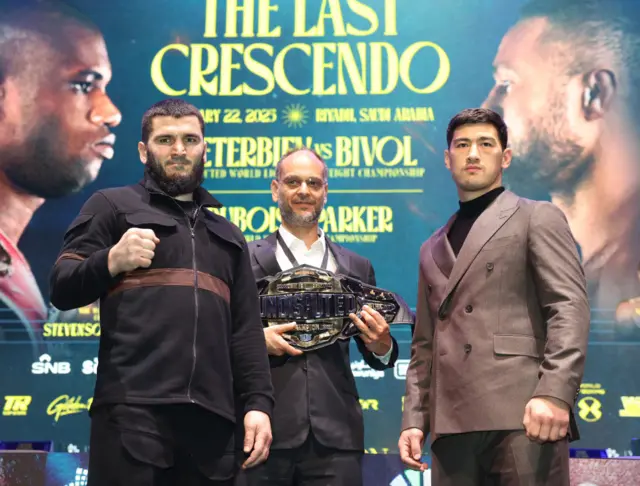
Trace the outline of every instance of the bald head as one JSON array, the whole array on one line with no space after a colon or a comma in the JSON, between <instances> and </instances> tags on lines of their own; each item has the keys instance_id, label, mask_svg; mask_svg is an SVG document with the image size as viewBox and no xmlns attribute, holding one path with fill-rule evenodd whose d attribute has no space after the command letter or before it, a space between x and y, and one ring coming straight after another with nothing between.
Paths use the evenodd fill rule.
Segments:
<instances>
[{"instance_id":1,"label":"bald head","mask_svg":"<svg viewBox=\"0 0 640 486\"><path fill-rule=\"evenodd\" d=\"M301 147L291 151L283 156L276 166L276 177L272 182L271 187L273 201L278 203L282 220L289 228L308 228L317 225L319 219L327 199L327 166L321 157L312 149Z\"/></svg>"},{"instance_id":2,"label":"bald head","mask_svg":"<svg viewBox=\"0 0 640 486\"><path fill-rule=\"evenodd\" d=\"M275 170L276 179L279 180L282 174L282 167L285 161L292 159L297 154L315 160L323 165L322 177L325 182L327 182L328 176L328 171L326 163L322 157L314 150L310 148L306 147L298 147L289 151L283 155L276 165Z\"/></svg>"}]
</instances>

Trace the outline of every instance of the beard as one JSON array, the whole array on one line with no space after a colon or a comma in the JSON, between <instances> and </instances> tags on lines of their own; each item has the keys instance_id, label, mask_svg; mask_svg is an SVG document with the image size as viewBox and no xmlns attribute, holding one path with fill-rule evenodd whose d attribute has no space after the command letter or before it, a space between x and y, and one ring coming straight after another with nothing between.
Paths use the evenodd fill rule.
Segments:
<instances>
[{"instance_id":1,"label":"beard","mask_svg":"<svg viewBox=\"0 0 640 486\"><path fill-rule=\"evenodd\" d=\"M204 179L204 149L201 155L194 161L186 157L173 158L172 160L190 163L193 169L187 173L179 173L169 176L162 164L147 146L147 162L145 165L145 172L159 187L163 192L172 197L193 193L202 183Z\"/></svg>"},{"instance_id":2,"label":"beard","mask_svg":"<svg viewBox=\"0 0 640 486\"><path fill-rule=\"evenodd\" d=\"M569 196L575 192L576 186L589 175L594 161L592 156L586 154L584 149L569 130L567 121L565 118L564 93L559 91L557 99L551 102L545 120L533 120L526 140L516 140L512 142L513 162L505 172L505 182L522 196L534 199L547 198L552 192Z\"/></svg>"},{"instance_id":3,"label":"beard","mask_svg":"<svg viewBox=\"0 0 640 486\"><path fill-rule=\"evenodd\" d=\"M280 210L281 218L287 225L294 227L307 227L314 226L319 220L324 204L324 199L322 199L314 205L313 213L297 214L292 207L286 200L282 194L279 194L278 202L278 206ZM296 202L311 202L313 198L297 198Z\"/></svg>"},{"instance_id":4,"label":"beard","mask_svg":"<svg viewBox=\"0 0 640 486\"><path fill-rule=\"evenodd\" d=\"M0 149L0 168L12 185L25 193L46 199L63 197L79 191L92 182L95 178L88 168L87 163L81 156L62 153L61 147L68 147L67 137L63 136L59 121L54 117L48 117L39 122L23 143Z\"/></svg>"},{"instance_id":5,"label":"beard","mask_svg":"<svg viewBox=\"0 0 640 486\"><path fill-rule=\"evenodd\" d=\"M549 134L533 129L530 133L530 139L526 148L513 144L513 162L505 174L506 183L522 196L534 199L546 198L552 193L558 193L564 195L570 195L574 193L576 188L590 173L594 161L592 156L585 155L582 147L574 141L569 139L555 139Z\"/></svg>"}]
</instances>

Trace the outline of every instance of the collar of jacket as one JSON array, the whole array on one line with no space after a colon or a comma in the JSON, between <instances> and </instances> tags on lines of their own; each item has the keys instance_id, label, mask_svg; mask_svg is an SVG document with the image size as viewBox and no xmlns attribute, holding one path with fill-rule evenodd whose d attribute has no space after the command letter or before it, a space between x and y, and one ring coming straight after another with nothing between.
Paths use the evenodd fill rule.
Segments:
<instances>
[{"instance_id":1,"label":"collar of jacket","mask_svg":"<svg viewBox=\"0 0 640 486\"><path fill-rule=\"evenodd\" d=\"M194 200L201 206L221 207L224 206L205 189L200 185L194 192ZM164 192L163 192L152 178L145 174L140 183L150 194L156 194L168 197L171 197Z\"/></svg>"}]
</instances>

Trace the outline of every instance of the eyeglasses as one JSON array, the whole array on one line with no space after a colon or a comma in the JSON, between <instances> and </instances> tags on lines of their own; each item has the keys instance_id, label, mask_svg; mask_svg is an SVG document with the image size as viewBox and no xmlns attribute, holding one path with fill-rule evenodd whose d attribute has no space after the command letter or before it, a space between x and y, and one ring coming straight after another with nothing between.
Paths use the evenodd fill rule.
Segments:
<instances>
[{"instance_id":1,"label":"eyeglasses","mask_svg":"<svg viewBox=\"0 0 640 486\"><path fill-rule=\"evenodd\" d=\"M299 178L295 177L290 177L283 180L282 182L288 189L294 190L300 188L303 182L307 184L305 185L312 191L319 191L325 186L326 182L321 179L317 178L309 178L305 181Z\"/></svg>"}]
</instances>

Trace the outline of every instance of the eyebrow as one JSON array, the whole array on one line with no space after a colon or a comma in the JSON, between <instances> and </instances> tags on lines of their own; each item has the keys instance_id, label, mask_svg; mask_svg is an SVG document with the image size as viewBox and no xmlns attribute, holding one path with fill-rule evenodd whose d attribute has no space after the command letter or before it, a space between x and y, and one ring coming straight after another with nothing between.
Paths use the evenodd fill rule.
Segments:
<instances>
[{"instance_id":1,"label":"eyebrow","mask_svg":"<svg viewBox=\"0 0 640 486\"><path fill-rule=\"evenodd\" d=\"M89 78L89 77L93 78L93 81L100 81L104 79L104 75L99 72L92 69L83 69L79 71L69 70L68 75L74 77L85 77Z\"/></svg>"},{"instance_id":2,"label":"eyebrow","mask_svg":"<svg viewBox=\"0 0 640 486\"><path fill-rule=\"evenodd\" d=\"M197 133L185 133L181 134L169 133L164 133L160 133L153 136L155 137L152 138L168 137L183 136L187 137L189 136L198 138L202 138L201 134Z\"/></svg>"},{"instance_id":3,"label":"eyebrow","mask_svg":"<svg viewBox=\"0 0 640 486\"><path fill-rule=\"evenodd\" d=\"M497 142L496 138L491 136L481 136L476 139L479 141L490 141ZM471 140L470 138L466 137L458 137L460 138L455 138L452 143L465 142L470 142Z\"/></svg>"}]
</instances>

